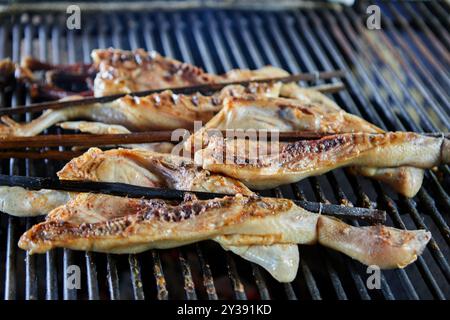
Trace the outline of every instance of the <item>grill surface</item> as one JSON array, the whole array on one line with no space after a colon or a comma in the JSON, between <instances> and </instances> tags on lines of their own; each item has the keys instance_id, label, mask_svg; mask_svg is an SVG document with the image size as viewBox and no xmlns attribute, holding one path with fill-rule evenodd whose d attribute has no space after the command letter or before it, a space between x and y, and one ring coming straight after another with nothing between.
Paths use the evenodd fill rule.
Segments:
<instances>
[{"instance_id":1,"label":"grill surface","mask_svg":"<svg viewBox=\"0 0 450 320\"><path fill-rule=\"evenodd\" d=\"M145 48L203 67L207 72L221 73L233 68L257 68L270 63L293 72L342 69L349 74L344 80L348 90L333 95L337 102L349 112L361 116L386 130L448 131L450 112L449 50L450 46L449 21L450 6L444 2L395 4L377 3L382 9L382 30L367 30L365 24L367 3L360 4L359 8L279 11L199 11L83 14L82 29L75 32L65 29L65 15L23 13L0 17L0 58L10 57L16 62L28 54L55 63L89 62L91 49L111 46L124 49ZM373 181L348 175L340 170L267 192L271 195L328 202L380 207L388 211L387 224L406 229L426 228L432 232L433 238L422 256L412 265L402 270L382 271L381 290L369 290L366 286L366 267L340 254L317 246L300 246L301 261L297 277L291 284L281 284L272 279L263 269L221 249L218 245L206 242L171 250L151 251L137 255L112 255L55 250L45 255L30 256L16 246L21 233L40 219L19 219L2 214L0 234L0 294L6 299L176 299L426 299L450 299L449 239L449 167L426 172L424 186L414 200L401 197ZM53 175L63 164L55 161L29 161L12 159L1 162L1 173L28 175ZM0 106L20 105L30 101L22 87L12 93L1 92ZM69 289L64 276L72 263L81 267L82 281L80 290Z\"/></svg>"}]
</instances>

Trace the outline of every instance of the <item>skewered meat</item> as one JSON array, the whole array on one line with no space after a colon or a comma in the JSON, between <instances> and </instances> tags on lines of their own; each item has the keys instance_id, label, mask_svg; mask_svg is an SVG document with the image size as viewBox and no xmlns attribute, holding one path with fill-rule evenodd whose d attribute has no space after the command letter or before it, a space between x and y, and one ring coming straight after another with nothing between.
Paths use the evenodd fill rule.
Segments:
<instances>
[{"instance_id":1,"label":"skewered meat","mask_svg":"<svg viewBox=\"0 0 450 320\"><path fill-rule=\"evenodd\" d=\"M304 140L293 143L263 143L255 140L233 139L225 139L215 136L210 137L210 142L206 148L195 153L195 161L206 169L238 179L251 188L260 189L272 188L283 184L296 182L309 176L322 174L334 169L351 165L355 166L388 167L411 166L425 169L450 162L450 141L444 137L438 138L403 132L390 132L383 134L352 133L328 136L317 140Z\"/></svg>"},{"instance_id":2,"label":"skewered meat","mask_svg":"<svg viewBox=\"0 0 450 320\"><path fill-rule=\"evenodd\" d=\"M168 59L163 64L164 58L157 54L149 54L142 50L134 54L134 53L111 49L107 50L100 50L101 56L93 59L99 64L101 60L107 66L109 70L114 70L106 77L113 80L102 80L101 76L96 77L98 94L103 94L103 87L107 87L111 93L126 92L122 84L132 82L127 76L130 72L122 71L127 69L122 66L126 64L143 71L138 71L151 77L158 79L156 83L141 84L141 90L150 88L153 85L168 85L166 82L159 80L160 75L151 73L161 67L149 68L148 65L163 65L166 67L171 64L174 64L173 71L180 67L182 63ZM392 169L386 168L382 170L364 167L354 167L351 172L383 181L405 196L412 197L417 193L422 184L424 172L415 168L396 168ZM347 117L353 117L355 121L353 124L357 125L359 120L360 128L351 126L352 130L371 133L379 133L383 131L373 125L369 127L367 122L357 117L344 112L338 105L321 93L311 90L301 88L295 84L291 83L282 86L280 95L286 97L294 98L308 105L318 105L322 108L322 112L336 112ZM215 82L245 80L252 80L270 77L279 77L288 76L289 73L279 68L269 66L258 70L252 70L240 69L232 70L221 76L207 75L201 70L190 65L187 70L192 69L191 75L196 81ZM141 64L136 62L143 60L140 58L136 60L136 56L145 58L148 55L157 57L155 62L149 62ZM174 81L180 81L180 76L183 80L183 72L177 76L168 77ZM349 132L349 130L340 130L335 133L342 133ZM125 62L118 58L118 56L123 56ZM244 129L249 127L240 127Z\"/></svg>"},{"instance_id":3,"label":"skewered meat","mask_svg":"<svg viewBox=\"0 0 450 320\"><path fill-rule=\"evenodd\" d=\"M187 148L190 149L195 144L200 147L207 146L207 131L213 129L223 130L230 129L250 129L261 130L259 129L286 131L310 131L322 133L337 132L341 133L352 132L368 132L381 133L382 131L372 124L360 118L340 110L332 111L318 104L304 103L296 100L281 98L258 98L250 97L246 98L238 97L231 97L225 99L223 104L224 106L205 126L190 137L186 143Z\"/></svg>"},{"instance_id":4,"label":"skewered meat","mask_svg":"<svg viewBox=\"0 0 450 320\"><path fill-rule=\"evenodd\" d=\"M214 192L228 194L234 194L239 193L247 195L253 193L237 180L211 173L198 167L189 159L179 157L168 154L159 154L144 150L138 150L118 149L103 151L97 148L91 148L81 156L73 159L58 172L58 177L62 180L82 180L125 183L142 186L153 187L166 187L180 190Z\"/></svg>"},{"instance_id":5,"label":"skewered meat","mask_svg":"<svg viewBox=\"0 0 450 320\"><path fill-rule=\"evenodd\" d=\"M287 244L311 244L318 243L344 253L367 265L377 265L382 268L403 267L416 260L423 250L430 238L430 233L423 230L411 231L400 230L379 225L368 227L352 227L337 219L311 213L297 206L291 200L281 199L237 196L204 200L189 199L180 204L159 200L130 199L105 195L82 194L50 213L46 221L34 226L20 238L19 246L31 253L42 253L56 247L114 253L137 253L153 248L170 248L208 239L212 239L226 246L235 246Z\"/></svg>"},{"instance_id":6,"label":"skewered meat","mask_svg":"<svg viewBox=\"0 0 450 320\"><path fill-rule=\"evenodd\" d=\"M103 151L97 148L90 148L87 152L67 163L58 175L61 180L82 180L106 182L118 182L147 187L164 187L182 190L212 192L230 194L237 194L252 195L251 191L240 182L234 179L211 173L194 165L193 161L185 158L143 150L134 150L122 149ZM0 187L0 211L17 216L28 216L43 215L55 208L66 203L75 193L47 190L32 191L17 187Z\"/></svg>"},{"instance_id":7,"label":"skewered meat","mask_svg":"<svg viewBox=\"0 0 450 320\"><path fill-rule=\"evenodd\" d=\"M248 87L238 86L228 86L211 96L206 96L199 94L187 95L173 94L170 90L140 98L136 97L126 96L108 103L77 106L66 108L46 111L38 118L27 123L20 124L5 116L0 118L5 125L0 126L0 136L34 136L56 123L77 119L86 119L107 124L120 125L131 131L162 130L169 130L181 128L191 129L195 120L206 123L218 111L222 108L222 100L228 96L251 94L258 94L266 96L278 96L281 84L255 84Z\"/></svg>"},{"instance_id":8,"label":"skewered meat","mask_svg":"<svg viewBox=\"0 0 450 320\"><path fill-rule=\"evenodd\" d=\"M250 195L251 191L239 182L233 179L213 174L201 169L195 168L190 160L168 155L159 154L146 151L128 150L114 150L103 152L98 149L92 148L82 156L73 160L59 172L60 179L83 179L97 181L120 182L143 186L160 187L167 187L186 190L227 193L231 194L238 193ZM77 194L68 192L49 190L30 191L19 187L0 187L0 211L19 216L31 216L45 214L58 207L63 205ZM295 277L299 258L297 246L288 244L267 246L249 245L244 251L243 247L237 248L230 244L226 248L248 260L257 263L273 274L278 274L279 281L290 281ZM103 222L115 217L116 204L112 201L109 210L109 214L100 216ZM99 217L94 209L90 218ZM81 217L86 220L86 215ZM72 219L78 219L74 215Z\"/></svg>"},{"instance_id":9,"label":"skewered meat","mask_svg":"<svg viewBox=\"0 0 450 320\"><path fill-rule=\"evenodd\" d=\"M141 150L112 150L104 152L92 147L88 152L68 163L58 174L61 180L83 180L130 183L135 185L155 187L166 187L185 190L213 192L233 194L237 193L249 195L253 193L241 183L233 179L210 173L206 171L195 167L191 160L165 154L159 154ZM0 203L5 203L3 211L13 214L18 214L22 216L28 214L47 213L58 206L66 203L73 194L56 191L43 190L39 191L28 191L21 188L5 188L4 190L0 189ZM226 248L246 259L257 263L272 273L280 274L279 281L291 281L295 276L297 268L288 268L299 261L297 245L282 245L266 246L250 245L245 251L230 244ZM103 221L114 218L116 207L112 201L109 215L102 217ZM96 216L95 209L90 217ZM288 273L283 271L288 269L292 271ZM20 204L19 208L13 207Z\"/></svg>"},{"instance_id":10,"label":"skewered meat","mask_svg":"<svg viewBox=\"0 0 450 320\"><path fill-rule=\"evenodd\" d=\"M322 94L314 91L289 84L282 87L281 93L299 98L295 100L280 98L261 98L253 99L238 97L225 98L223 109L208 122L205 126L190 137L185 144L185 150L190 151L203 147L208 144L206 131L213 129L223 130L228 129L245 129L291 131L333 132L338 133L357 132L382 133L382 130L370 123L356 116L345 112ZM351 172L376 179L391 185L394 189L408 197L414 196L420 188L423 180L423 170L411 167L399 168L374 168L360 167L351 167ZM286 92L285 86L291 89Z\"/></svg>"}]
</instances>

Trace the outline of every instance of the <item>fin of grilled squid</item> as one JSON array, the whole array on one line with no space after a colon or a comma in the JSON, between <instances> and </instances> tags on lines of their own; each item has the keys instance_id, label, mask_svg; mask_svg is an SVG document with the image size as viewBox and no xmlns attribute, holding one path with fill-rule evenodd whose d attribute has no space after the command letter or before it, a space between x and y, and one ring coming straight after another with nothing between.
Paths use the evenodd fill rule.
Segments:
<instances>
[{"instance_id":1,"label":"fin of grilled squid","mask_svg":"<svg viewBox=\"0 0 450 320\"><path fill-rule=\"evenodd\" d=\"M255 245L245 246L230 246L223 244L219 241L218 241L225 250L228 250L240 256L244 259L257 264L267 270L278 282L290 282L294 280L298 271L299 261L299 251L297 245L279 244L260 246Z\"/></svg>"},{"instance_id":2,"label":"fin of grilled squid","mask_svg":"<svg viewBox=\"0 0 450 320\"><path fill-rule=\"evenodd\" d=\"M20 187L12 187L2 186L0 189L0 211L14 216L23 217L37 216L46 214L55 208L68 202L73 194L64 191L46 190L31 191Z\"/></svg>"},{"instance_id":3,"label":"fin of grilled squid","mask_svg":"<svg viewBox=\"0 0 450 320\"><path fill-rule=\"evenodd\" d=\"M320 244L341 252L366 265L375 265L383 269L398 268L402 268L415 261L424 249L431 237L431 233L424 230L415 230L413 231L397 229L380 225L364 227L357 227L351 226L337 219L325 216L321 216L318 222L317 228L318 232L318 241Z\"/></svg>"},{"instance_id":4,"label":"fin of grilled squid","mask_svg":"<svg viewBox=\"0 0 450 320\"><path fill-rule=\"evenodd\" d=\"M407 197L414 197L421 188L424 176L424 170L412 167L384 168L366 167L354 166L348 168L349 172L356 175L360 175L381 181L388 185L397 192Z\"/></svg>"}]
</instances>

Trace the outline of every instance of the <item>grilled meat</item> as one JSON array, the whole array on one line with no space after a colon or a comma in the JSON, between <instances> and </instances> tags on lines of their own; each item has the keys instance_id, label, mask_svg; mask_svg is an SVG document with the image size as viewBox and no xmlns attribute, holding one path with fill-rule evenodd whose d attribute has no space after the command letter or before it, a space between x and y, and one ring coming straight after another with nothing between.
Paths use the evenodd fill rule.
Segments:
<instances>
[{"instance_id":1,"label":"grilled meat","mask_svg":"<svg viewBox=\"0 0 450 320\"><path fill-rule=\"evenodd\" d=\"M224 106L205 126L190 137L186 143L188 149L195 145L201 147L207 146L207 131L213 129L223 130L232 129L279 130L280 132L287 131L309 131L321 133L332 132L340 133L353 132L366 132L381 133L382 131L372 124L360 118L340 110L330 110L322 105L302 102L298 100L279 98L230 97L225 99L223 104Z\"/></svg>"},{"instance_id":2,"label":"grilled meat","mask_svg":"<svg viewBox=\"0 0 450 320\"><path fill-rule=\"evenodd\" d=\"M391 132L383 134L353 133L332 135L316 140L304 140L291 143L265 143L254 140L232 139L225 139L213 136L205 149L195 152L195 162L210 171L223 174L238 179L251 188L258 189L272 188L283 184L296 182L309 176L321 174L340 167L350 166L389 167L410 166L424 169L447 163L450 159L450 141L444 138L435 138L407 132Z\"/></svg>"},{"instance_id":3,"label":"grilled meat","mask_svg":"<svg viewBox=\"0 0 450 320\"><path fill-rule=\"evenodd\" d=\"M104 152L93 148L82 156L73 160L59 172L59 178L64 179L82 179L98 181L120 182L143 186L160 187L167 187L186 190L213 192L253 194L244 185L233 179L209 173L205 170L195 168L190 160L172 156L159 154L146 151L116 150ZM0 187L0 211L17 216L26 216L43 215L60 206L64 205L78 194L61 191L47 190L31 191L18 187ZM232 244L222 245L245 259L257 263L273 274L281 281L290 281L295 278L299 257L297 245L292 244L267 246L251 245L245 247L235 248ZM116 212L115 201L107 204L109 212L103 211L98 216L94 209L90 217L81 215L79 219L86 219L101 219L106 222L121 214L120 210ZM72 219L78 219L73 215Z\"/></svg>"},{"instance_id":4,"label":"grilled meat","mask_svg":"<svg viewBox=\"0 0 450 320\"><path fill-rule=\"evenodd\" d=\"M4 88L12 84L14 80L14 75L16 71L17 66L9 59L1 59L0 62L0 88Z\"/></svg>"},{"instance_id":5,"label":"grilled meat","mask_svg":"<svg viewBox=\"0 0 450 320\"><path fill-rule=\"evenodd\" d=\"M19 246L31 253L42 253L56 247L112 253L137 253L153 248L172 248L199 241L210 239L217 241L226 247L231 245L237 247L253 245L270 246L276 244L311 244L318 243L344 253L366 265L377 265L382 268L390 268L403 267L416 260L423 250L430 238L430 233L423 230L413 231L400 230L383 226L353 227L337 219L311 213L295 205L292 201L284 199L249 197L239 196L204 200L189 199L179 204L160 200L129 199L105 195L82 194L66 204L52 211L44 222L34 226L20 238Z\"/></svg>"},{"instance_id":6,"label":"grilled meat","mask_svg":"<svg viewBox=\"0 0 450 320\"><path fill-rule=\"evenodd\" d=\"M102 96L120 93L128 93L136 91L141 91L156 88L167 88L194 85L218 82L217 76L208 74L201 69L192 65L162 56L155 52L147 52L141 49L130 51L109 48L94 50L91 55L98 72L94 81L94 92L95 96Z\"/></svg>"},{"instance_id":7,"label":"grilled meat","mask_svg":"<svg viewBox=\"0 0 450 320\"><path fill-rule=\"evenodd\" d=\"M165 187L182 190L213 192L228 194L249 194L253 193L237 180L211 173L196 166L191 160L167 154L159 154L144 150L137 150L119 149L104 151L97 148L91 148L81 156L73 159L57 174L61 180L82 180L112 182L118 182L150 187Z\"/></svg>"},{"instance_id":8,"label":"grilled meat","mask_svg":"<svg viewBox=\"0 0 450 320\"><path fill-rule=\"evenodd\" d=\"M80 180L106 182L117 182L149 187L164 187L182 190L212 192L231 194L241 193L247 195L253 194L247 187L237 180L216 174L212 174L208 171L195 166L191 160L167 154L161 154L145 150L134 150L122 149L103 151L97 148L91 148L81 156L71 160L58 174L60 180ZM64 204L76 194L62 191L46 190L32 191L17 187L0 187L0 211L17 216L27 216L44 215L59 206Z\"/></svg>"},{"instance_id":9,"label":"grilled meat","mask_svg":"<svg viewBox=\"0 0 450 320\"><path fill-rule=\"evenodd\" d=\"M195 120L205 123L217 113L222 107L222 101L227 96L251 94L270 96L278 96L281 84L255 84L248 87L238 86L228 86L211 96L206 96L199 94L188 95L176 94L168 91L139 98L130 96L126 96L108 103L76 106L67 108L46 111L38 118L27 123L20 124L6 116L0 117L4 124L0 129L0 136L35 136L56 123L77 119L85 119L106 124L119 125L130 131L163 130L171 130L180 128L191 129Z\"/></svg>"},{"instance_id":10,"label":"grilled meat","mask_svg":"<svg viewBox=\"0 0 450 320\"><path fill-rule=\"evenodd\" d=\"M424 175L424 171L413 167L389 168L383 168L363 167L359 166L349 168L353 174L360 175L384 182L390 186L396 191L407 197L414 197L421 187ZM306 105L320 105L323 111L329 113L337 112L339 114L348 114L332 100L323 94L319 92L305 88L300 87L294 83L285 84L281 87L280 96L297 100ZM365 121L351 114L354 120L350 128L356 132L379 133L383 131L379 128L374 126L371 128L367 126ZM281 77L290 74L284 70L273 68L272 73ZM351 131L342 126L342 130L334 132L336 133L345 133ZM357 129L358 119L360 123L361 127Z\"/></svg>"},{"instance_id":11,"label":"grilled meat","mask_svg":"<svg viewBox=\"0 0 450 320\"><path fill-rule=\"evenodd\" d=\"M382 133L382 130L370 123L339 108L336 104L321 93L308 89L301 88L293 84L288 84L281 87L281 94L297 98L296 100L281 98L259 98L255 99L242 97L232 97L225 99L223 109L208 122L205 126L190 137L185 144L186 151L191 151L206 146L208 141L206 131L213 129L243 129L293 131L331 132L338 133L357 132ZM382 181L390 185L399 192L409 197L414 196L420 188L423 180L423 170L409 167L401 168L384 168L352 167L351 172Z\"/></svg>"}]
</instances>

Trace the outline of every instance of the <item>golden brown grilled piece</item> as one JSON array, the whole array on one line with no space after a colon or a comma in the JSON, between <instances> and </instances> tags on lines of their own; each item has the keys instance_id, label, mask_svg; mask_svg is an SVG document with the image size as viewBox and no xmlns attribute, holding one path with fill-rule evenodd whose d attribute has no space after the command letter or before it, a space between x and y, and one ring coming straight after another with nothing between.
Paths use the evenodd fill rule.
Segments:
<instances>
[{"instance_id":1,"label":"golden brown grilled piece","mask_svg":"<svg viewBox=\"0 0 450 320\"><path fill-rule=\"evenodd\" d=\"M413 231L400 230L383 226L353 227L339 220L311 213L295 205L292 201L284 199L249 197L240 196L203 200L189 199L179 204L160 200L150 200L130 199L105 195L82 194L65 205L53 210L44 222L34 226L20 238L19 246L31 253L42 253L56 247L112 253L137 253L153 248L172 248L199 241L210 239L217 241L225 246L235 246L287 244L311 244L318 243L342 252L367 265L377 265L382 268L390 268L403 267L416 260L423 250L430 238L430 233L423 230Z\"/></svg>"},{"instance_id":2,"label":"golden brown grilled piece","mask_svg":"<svg viewBox=\"0 0 450 320\"><path fill-rule=\"evenodd\" d=\"M321 133L371 132L376 133L380 133L383 131L372 124L358 117L340 110L331 110L322 104L315 104L291 99L281 98L259 97L249 96L251 97L229 97L224 100L223 107L203 128L194 133L185 143L185 148L189 150L193 149L194 145L198 148L206 147L208 143L208 136L207 131L214 129L222 130L233 129L276 130L281 132L292 131L307 131Z\"/></svg>"},{"instance_id":3,"label":"golden brown grilled piece","mask_svg":"<svg viewBox=\"0 0 450 320\"><path fill-rule=\"evenodd\" d=\"M249 195L253 193L240 182L234 179L209 172L194 165L193 161L168 154L162 154L145 150L133 150L123 149L104 151L97 148L91 148L81 156L70 161L58 174L60 180L84 180L104 182L118 182L147 187L168 188L191 191L218 192L216 193L234 194L238 193ZM32 191L18 187L11 187L1 186L0 191L0 211L16 216L22 217L40 215L44 215L59 206L64 204L77 194L63 191L47 190Z\"/></svg>"},{"instance_id":4,"label":"golden brown grilled piece","mask_svg":"<svg viewBox=\"0 0 450 320\"><path fill-rule=\"evenodd\" d=\"M205 132L212 129L248 129L290 131L303 131L345 133L352 132L383 133L381 129L370 123L354 115L347 113L341 109L331 100L321 93L292 84L282 85L280 94L291 97L296 99L253 97L232 97L225 99L223 109L208 122L205 126L190 137L185 144L185 150L191 152L207 145L207 136ZM424 173L421 169L409 167L393 168L377 168L360 166L350 168L352 173L370 177L388 184L400 193L408 197L413 197L421 187ZM282 72L276 76L286 75Z\"/></svg>"},{"instance_id":5,"label":"golden brown grilled piece","mask_svg":"<svg viewBox=\"0 0 450 320\"><path fill-rule=\"evenodd\" d=\"M191 160L165 154L159 154L141 150L115 150L104 152L98 149L92 148L82 156L71 161L59 174L61 179L75 179L129 183L135 185L151 187L166 187L178 189L200 191L236 194L234 193L253 194L243 184L233 179L210 173L194 166ZM41 215L46 214L57 207L65 204L78 194L61 191L47 190L31 191L18 187L0 187L0 211L19 216ZM256 263L266 269L280 281L290 281L295 277L299 260L298 246L287 244L277 244L264 246L252 245L236 247L231 244L221 244L227 249L241 256L245 259ZM114 213L101 217L106 220L115 218ZM111 211L116 209L114 202L111 202ZM87 218L82 215L80 219Z\"/></svg>"},{"instance_id":6,"label":"golden brown grilled piece","mask_svg":"<svg viewBox=\"0 0 450 320\"><path fill-rule=\"evenodd\" d=\"M407 197L414 197L421 187L424 176L424 171L420 169L411 167L387 168L379 168L360 166L349 167L349 171L354 174L369 177L373 179L381 181L391 186L393 189ZM280 95L284 97L288 97L299 101L308 104L320 105L325 111L332 112L345 113L336 103L321 93L305 88L301 88L295 84L285 84L281 89ZM379 133L384 131L375 126L370 128L364 125L357 129L352 129L356 132ZM350 131L343 126L341 131L337 131L334 133L345 133ZM356 119L360 119L362 125L364 120L354 116Z\"/></svg>"},{"instance_id":7,"label":"golden brown grilled piece","mask_svg":"<svg viewBox=\"0 0 450 320\"><path fill-rule=\"evenodd\" d=\"M353 166L376 167L381 168L407 166L425 169L450 162L450 144L448 139L424 136L415 133L395 132L390 132L382 134L353 133L332 135L316 140L303 140L292 143L273 143L269 145L255 140L245 141L241 139L225 139L217 137L210 137L208 147L195 153L195 162L210 171L223 174L238 179L251 188L264 189L275 187L283 184L292 183L313 175L318 175L340 167Z\"/></svg>"},{"instance_id":8,"label":"golden brown grilled piece","mask_svg":"<svg viewBox=\"0 0 450 320\"><path fill-rule=\"evenodd\" d=\"M162 56L156 52L152 51L148 52L142 49L131 51L110 48L108 49L98 49L93 51L91 55L98 72L94 82L94 88L95 96L102 96L119 93L129 93L135 91L140 91L161 88L168 88L203 84L250 80L273 77L279 76L273 73L280 69L271 67L265 67L259 70L232 70L222 75L217 75L205 73L202 69L193 65Z\"/></svg>"},{"instance_id":9,"label":"golden brown grilled piece","mask_svg":"<svg viewBox=\"0 0 450 320\"><path fill-rule=\"evenodd\" d=\"M217 76L208 74L198 67L166 57L164 57L153 51L148 53L142 49L131 51L110 48L94 50L91 55L98 72L94 81L94 92L95 96L102 96L120 93L130 93L130 92L147 90L155 88L167 88L194 85L218 82Z\"/></svg>"},{"instance_id":10,"label":"golden brown grilled piece","mask_svg":"<svg viewBox=\"0 0 450 320\"><path fill-rule=\"evenodd\" d=\"M171 130L180 128L191 129L195 120L205 123L217 113L222 107L223 99L229 96L236 96L249 94L269 96L278 96L281 84L253 84L248 87L238 86L228 86L211 96L205 96L199 93L190 95L176 94L168 91L139 98L130 96L126 96L108 103L77 106L53 110L48 110L36 119L26 123L18 123L6 116L0 117L4 124L0 126L0 136L33 136L38 134L53 125L62 122L78 119L85 119L105 124L114 125L119 125L121 129L132 131L163 130ZM100 129L96 130L94 125L88 132L102 131ZM79 129L72 123L71 129ZM61 124L66 127L71 124Z\"/></svg>"}]
</instances>

